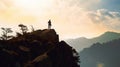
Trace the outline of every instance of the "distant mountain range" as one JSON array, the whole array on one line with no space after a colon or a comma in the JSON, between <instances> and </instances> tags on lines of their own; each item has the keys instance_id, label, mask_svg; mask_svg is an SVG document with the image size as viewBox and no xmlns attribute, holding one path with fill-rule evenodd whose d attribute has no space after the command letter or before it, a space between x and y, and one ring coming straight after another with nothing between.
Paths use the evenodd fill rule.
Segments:
<instances>
[{"instance_id":1,"label":"distant mountain range","mask_svg":"<svg viewBox=\"0 0 120 67\"><path fill-rule=\"evenodd\" d=\"M120 49L120 39L115 39L115 40L105 43L102 44L98 43L92 45L91 47L87 48L86 48L79 53L80 57L81 65L80 63L81 67L120 67L120 51L119 53Z\"/></svg>"},{"instance_id":2,"label":"distant mountain range","mask_svg":"<svg viewBox=\"0 0 120 67\"><path fill-rule=\"evenodd\" d=\"M93 44L98 42L101 43L105 43L111 41L115 39L119 39L120 37L120 33L113 32L107 31L109 32L106 32L103 34L99 36L94 38L88 39L84 37L82 37L75 39L70 39L66 40L67 43L74 47L77 51L81 51L85 48L87 48L91 46Z\"/></svg>"}]
</instances>

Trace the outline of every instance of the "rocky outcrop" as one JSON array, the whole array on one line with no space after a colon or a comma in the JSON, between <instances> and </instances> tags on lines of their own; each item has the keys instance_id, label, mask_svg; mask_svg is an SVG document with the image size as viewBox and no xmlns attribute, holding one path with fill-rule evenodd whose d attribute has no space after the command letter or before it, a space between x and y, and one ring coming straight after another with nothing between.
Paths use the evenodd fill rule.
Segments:
<instances>
[{"instance_id":1,"label":"rocky outcrop","mask_svg":"<svg viewBox=\"0 0 120 67\"><path fill-rule=\"evenodd\" d=\"M76 51L70 46L63 41L59 42L59 38L58 33L57 35L54 29L46 29L44 30L38 30L33 32L27 33L26 33L23 35L18 36L11 39L7 41L5 41L1 40L0 43L0 66L5 67L79 67L78 62L79 61L78 57L79 57Z\"/></svg>"}]
</instances>

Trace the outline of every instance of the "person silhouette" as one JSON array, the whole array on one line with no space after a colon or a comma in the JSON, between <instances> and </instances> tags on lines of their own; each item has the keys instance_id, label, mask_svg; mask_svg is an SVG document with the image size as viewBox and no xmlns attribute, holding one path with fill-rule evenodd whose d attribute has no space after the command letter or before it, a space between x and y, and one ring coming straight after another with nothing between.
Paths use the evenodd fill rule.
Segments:
<instances>
[{"instance_id":1,"label":"person silhouette","mask_svg":"<svg viewBox=\"0 0 120 67\"><path fill-rule=\"evenodd\" d=\"M51 29L52 23L51 25L51 20L49 20L48 23L48 29Z\"/></svg>"}]
</instances>

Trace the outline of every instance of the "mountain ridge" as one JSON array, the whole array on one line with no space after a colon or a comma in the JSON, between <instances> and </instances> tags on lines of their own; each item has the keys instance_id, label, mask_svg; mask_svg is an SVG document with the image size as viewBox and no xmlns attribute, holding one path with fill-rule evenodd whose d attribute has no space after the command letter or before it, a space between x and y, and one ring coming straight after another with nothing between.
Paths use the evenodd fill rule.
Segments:
<instances>
[{"instance_id":1,"label":"mountain ridge","mask_svg":"<svg viewBox=\"0 0 120 67\"><path fill-rule=\"evenodd\" d=\"M119 63L120 61L119 57L120 59L120 52L119 54L120 48L120 39L116 39L114 40L113 40L109 42L103 43L104 44L96 43L91 46L92 47L86 48L79 53L81 61L81 66L84 67L97 67L95 66L99 67L99 65L102 65L102 67L119 67L120 65Z\"/></svg>"},{"instance_id":2,"label":"mountain ridge","mask_svg":"<svg viewBox=\"0 0 120 67\"><path fill-rule=\"evenodd\" d=\"M119 39L120 37L120 33L108 31L104 33L99 36L92 38L89 39L84 37L80 38L82 37L74 39L70 39L66 40L66 42L75 48L76 48L77 51L80 51L84 49L84 48L88 48L89 47L93 44L99 42L99 43L103 43L111 41L115 39Z\"/></svg>"}]
</instances>

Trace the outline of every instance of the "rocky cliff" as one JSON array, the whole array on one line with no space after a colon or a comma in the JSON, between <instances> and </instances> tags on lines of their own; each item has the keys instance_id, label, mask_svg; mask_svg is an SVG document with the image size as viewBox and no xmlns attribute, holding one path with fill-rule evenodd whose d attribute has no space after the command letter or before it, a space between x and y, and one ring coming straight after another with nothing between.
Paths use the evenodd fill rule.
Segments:
<instances>
[{"instance_id":1,"label":"rocky cliff","mask_svg":"<svg viewBox=\"0 0 120 67\"><path fill-rule=\"evenodd\" d=\"M18 36L13 38L9 40L0 40L0 67L79 67L79 63L78 65L79 60L78 57L79 57L77 52L70 46L63 41L59 42L59 38L58 33L57 35L54 29L46 29L44 30L38 30L33 32L27 33L26 33L23 35L19 34Z\"/></svg>"}]
</instances>

